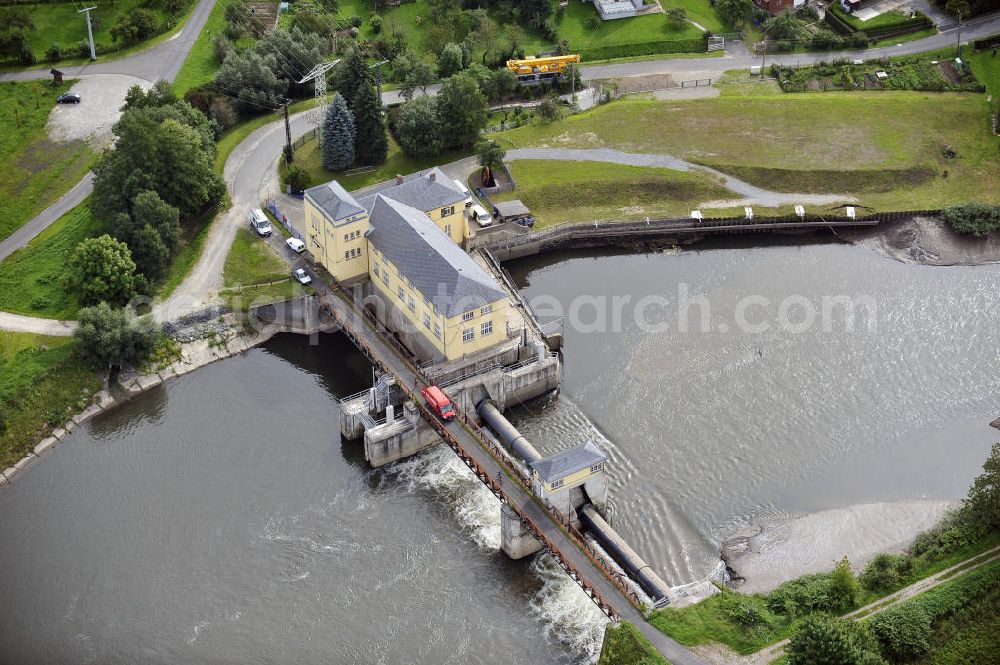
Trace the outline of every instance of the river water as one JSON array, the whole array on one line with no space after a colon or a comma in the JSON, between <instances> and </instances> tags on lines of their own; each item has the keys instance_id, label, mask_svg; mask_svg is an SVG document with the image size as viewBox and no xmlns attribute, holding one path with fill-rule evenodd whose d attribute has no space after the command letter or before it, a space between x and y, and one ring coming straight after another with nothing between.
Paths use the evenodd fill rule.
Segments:
<instances>
[{"instance_id":1,"label":"river water","mask_svg":"<svg viewBox=\"0 0 1000 665\"><path fill-rule=\"evenodd\" d=\"M174 663L398 663L593 662L604 623L581 591L547 560L509 562L499 551L499 505L444 447L377 472L367 468L358 445L340 443L335 398L367 387L371 367L341 336L332 334L313 347L303 337L283 336L258 349L189 374L94 420L0 494L0 663L151 662ZM552 296L538 308L569 307L582 296L665 295L641 327L625 305L621 325L591 326L586 304L566 327L566 372L562 392L516 409L513 418L545 453L592 438L609 451L614 524L672 584L699 579L718 565L718 543L731 529L759 517L896 499L961 497L997 434L984 424L997 416L1000 267L928 268L898 264L858 248L822 245L716 249L664 254L565 253L510 264L527 297ZM870 328L861 312L854 332L813 330L783 329L801 318L793 306L786 322L760 304L747 317L768 331L739 331L734 312L740 300L755 293L778 303L795 294L819 304L826 295L870 296L875 304ZM683 283L691 298L707 297L710 332L679 333L678 291Z\"/></svg>"}]
</instances>

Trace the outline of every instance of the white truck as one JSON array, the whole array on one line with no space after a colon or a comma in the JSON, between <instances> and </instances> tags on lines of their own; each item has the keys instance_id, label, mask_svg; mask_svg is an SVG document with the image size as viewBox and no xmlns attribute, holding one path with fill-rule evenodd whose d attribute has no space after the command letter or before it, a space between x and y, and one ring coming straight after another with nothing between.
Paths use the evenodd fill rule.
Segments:
<instances>
[{"instance_id":1,"label":"white truck","mask_svg":"<svg viewBox=\"0 0 1000 665\"><path fill-rule=\"evenodd\" d=\"M261 209L253 209L250 211L249 220L251 225L257 234L262 237L270 236L273 231L268 218Z\"/></svg>"}]
</instances>

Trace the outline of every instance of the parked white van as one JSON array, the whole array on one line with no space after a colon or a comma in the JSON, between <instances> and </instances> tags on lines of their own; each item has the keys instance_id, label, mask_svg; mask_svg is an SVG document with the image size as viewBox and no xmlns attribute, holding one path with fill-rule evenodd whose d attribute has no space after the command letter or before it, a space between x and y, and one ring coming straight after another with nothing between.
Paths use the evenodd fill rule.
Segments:
<instances>
[{"instance_id":1,"label":"parked white van","mask_svg":"<svg viewBox=\"0 0 1000 665\"><path fill-rule=\"evenodd\" d=\"M250 211L249 220L251 225L259 236L266 237L271 235L272 229L268 218L261 209L253 209Z\"/></svg>"},{"instance_id":2,"label":"parked white van","mask_svg":"<svg viewBox=\"0 0 1000 665\"><path fill-rule=\"evenodd\" d=\"M482 227L486 227L491 225L493 220L489 213L480 205L473 205L469 210L469 217L476 222Z\"/></svg>"},{"instance_id":3,"label":"parked white van","mask_svg":"<svg viewBox=\"0 0 1000 665\"><path fill-rule=\"evenodd\" d=\"M465 198L464 203L464 207L467 208L472 207L473 201L471 193L462 181L455 178L453 181L457 188L464 194Z\"/></svg>"}]
</instances>

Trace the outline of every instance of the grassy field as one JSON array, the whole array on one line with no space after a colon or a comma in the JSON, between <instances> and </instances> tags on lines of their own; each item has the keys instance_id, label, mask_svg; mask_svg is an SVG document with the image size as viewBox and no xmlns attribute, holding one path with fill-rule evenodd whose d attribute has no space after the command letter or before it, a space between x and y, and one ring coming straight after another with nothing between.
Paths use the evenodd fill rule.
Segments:
<instances>
[{"instance_id":1,"label":"grassy field","mask_svg":"<svg viewBox=\"0 0 1000 665\"><path fill-rule=\"evenodd\" d=\"M723 21L711 4L702 0L662 0L661 4L665 10L676 7L684 8L688 19L697 23L713 33L733 32L733 27Z\"/></svg>"},{"instance_id":2,"label":"grassy field","mask_svg":"<svg viewBox=\"0 0 1000 665\"><path fill-rule=\"evenodd\" d=\"M561 17L555 20L560 39L567 39L572 50L580 50L613 45L697 39L703 32L689 22L675 25L668 20L665 14L652 14L603 22L598 30L594 30L588 24L589 17L596 15L596 10L591 3L571 2L565 9ZM721 29L721 22L710 7L700 0L669 0L667 6L685 6L691 19L698 20L697 16Z\"/></svg>"},{"instance_id":3,"label":"grassy field","mask_svg":"<svg viewBox=\"0 0 1000 665\"><path fill-rule=\"evenodd\" d=\"M0 163L4 164L0 180L0 240L5 238L57 199L79 181L92 165L97 156L84 141L77 141L64 143L49 141L45 126L56 96L70 88L75 81L69 80L58 86L43 82L0 82Z\"/></svg>"},{"instance_id":4,"label":"grassy field","mask_svg":"<svg viewBox=\"0 0 1000 665\"><path fill-rule=\"evenodd\" d=\"M291 278L289 269L286 263L276 255L266 240L258 237L247 228L241 227L237 232L226 260L223 273L225 289L221 295L235 309L245 309L248 305L297 297L305 293L304 288Z\"/></svg>"},{"instance_id":5,"label":"grassy field","mask_svg":"<svg viewBox=\"0 0 1000 665\"><path fill-rule=\"evenodd\" d=\"M73 2L52 2L32 5L29 12L36 28L28 33L30 45L37 58L41 61L51 44L56 43L60 45L66 55L65 60L77 59L77 46L82 42L87 40L87 29L85 16L77 11L83 6ZM120 17L148 4L145 0L116 0L111 3L100 3L91 14L94 27L93 36L95 43L111 46L116 45L109 32ZM151 9L161 24L167 16L160 8L152 7ZM193 4L189 2L188 11Z\"/></svg>"},{"instance_id":6,"label":"grassy field","mask_svg":"<svg viewBox=\"0 0 1000 665\"><path fill-rule=\"evenodd\" d=\"M217 1L213 7L202 29L190 50L173 83L174 90L181 96L190 89L210 81L214 78L216 71L220 64L216 59L214 51L214 39L216 35L222 32L225 27L225 14L226 2Z\"/></svg>"},{"instance_id":7,"label":"grassy field","mask_svg":"<svg viewBox=\"0 0 1000 665\"><path fill-rule=\"evenodd\" d=\"M987 664L1000 662L998 651L1000 644L1000 587L995 586L977 597L968 605L954 613L934 621L930 652L916 662L922 665L963 665L967 663Z\"/></svg>"},{"instance_id":8,"label":"grassy field","mask_svg":"<svg viewBox=\"0 0 1000 665\"><path fill-rule=\"evenodd\" d=\"M0 310L33 316L62 319L73 318L80 307L76 299L67 293L62 285L63 268L72 249L83 239L103 233L105 229L91 214L88 199L51 225L26 246L13 254L0 264Z\"/></svg>"},{"instance_id":9,"label":"grassy field","mask_svg":"<svg viewBox=\"0 0 1000 665\"><path fill-rule=\"evenodd\" d=\"M621 100L555 123L525 126L495 135L507 146L610 147L633 152L669 154L714 167L762 187L779 191L856 194L862 204L881 210L931 208L971 200L999 201L1000 140L991 135L982 95L903 92L868 93L802 93L791 95L728 96L690 101ZM950 160L942 152L949 145L958 155Z\"/></svg>"},{"instance_id":10,"label":"grassy field","mask_svg":"<svg viewBox=\"0 0 1000 665\"><path fill-rule=\"evenodd\" d=\"M642 219L646 217L685 216L701 202L739 197L726 189L708 174L659 168L626 166L600 162L572 161L517 160L508 165L517 183L517 190L494 197L498 201L520 198L537 218L536 229L564 222L619 221ZM553 175L561 181L578 183L561 194L554 195L552 185Z\"/></svg>"},{"instance_id":11,"label":"grassy field","mask_svg":"<svg viewBox=\"0 0 1000 665\"><path fill-rule=\"evenodd\" d=\"M92 396L100 387L101 381L97 374L79 364L72 352L72 337L47 337L38 335L0 331L0 467L6 468L22 457L54 428L62 425L71 414L86 407Z\"/></svg>"},{"instance_id":12,"label":"grassy field","mask_svg":"<svg viewBox=\"0 0 1000 665\"><path fill-rule=\"evenodd\" d=\"M409 157L405 155L390 134L388 156L386 161L371 172L345 176L341 173L329 171L322 166L321 156L314 141L301 146L295 153L295 163L308 171L312 178L312 184L317 185L336 179L349 191L365 187L391 179L397 174L405 175L423 169L457 160L469 156L468 152L450 151L433 158L422 159Z\"/></svg>"},{"instance_id":13,"label":"grassy field","mask_svg":"<svg viewBox=\"0 0 1000 665\"><path fill-rule=\"evenodd\" d=\"M992 55L990 50L980 52L967 52L963 57L970 65L977 78L986 86L988 95L992 96L995 105L1000 97L1000 57Z\"/></svg>"},{"instance_id":14,"label":"grassy field","mask_svg":"<svg viewBox=\"0 0 1000 665\"><path fill-rule=\"evenodd\" d=\"M633 624L626 622L622 622L617 625L610 624L606 627L602 649L598 665L669 665L665 659L655 649Z\"/></svg>"}]
</instances>

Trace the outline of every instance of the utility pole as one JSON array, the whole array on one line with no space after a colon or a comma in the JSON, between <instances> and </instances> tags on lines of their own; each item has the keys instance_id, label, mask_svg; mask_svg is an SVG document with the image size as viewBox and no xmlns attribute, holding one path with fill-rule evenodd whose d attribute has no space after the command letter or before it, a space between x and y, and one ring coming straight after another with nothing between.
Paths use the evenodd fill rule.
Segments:
<instances>
[{"instance_id":1,"label":"utility pole","mask_svg":"<svg viewBox=\"0 0 1000 665\"><path fill-rule=\"evenodd\" d=\"M92 31L92 25L90 11L96 9L96 5L79 10L77 13L85 13L86 18L88 35L90 50L90 58L92 61L97 59Z\"/></svg>"},{"instance_id":2,"label":"utility pole","mask_svg":"<svg viewBox=\"0 0 1000 665\"><path fill-rule=\"evenodd\" d=\"M373 64L368 67L376 69L376 77L377 93L379 97L380 103L382 98L382 85L381 66L387 63L387 59Z\"/></svg>"},{"instance_id":3,"label":"utility pole","mask_svg":"<svg viewBox=\"0 0 1000 665\"><path fill-rule=\"evenodd\" d=\"M767 37L765 33L763 44L762 54L761 71L761 76L763 79L765 68L765 61L767 49Z\"/></svg>"},{"instance_id":4,"label":"utility pole","mask_svg":"<svg viewBox=\"0 0 1000 665\"><path fill-rule=\"evenodd\" d=\"M957 57L961 58L961 40L962 18L962 12L958 10L957 14L958 22L956 44L956 53Z\"/></svg>"},{"instance_id":5,"label":"utility pole","mask_svg":"<svg viewBox=\"0 0 1000 665\"><path fill-rule=\"evenodd\" d=\"M281 108L283 114L286 133L286 140L285 155L286 165L291 165L293 158L293 151L288 110L290 99L286 99Z\"/></svg>"}]
</instances>

